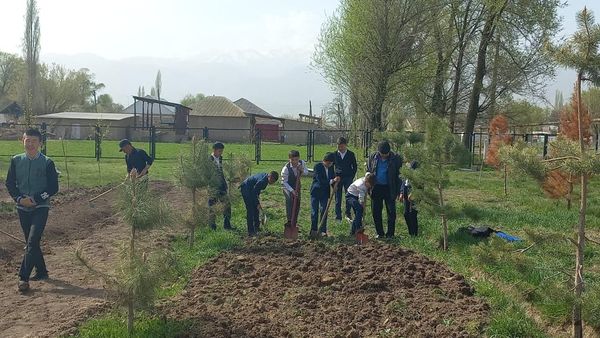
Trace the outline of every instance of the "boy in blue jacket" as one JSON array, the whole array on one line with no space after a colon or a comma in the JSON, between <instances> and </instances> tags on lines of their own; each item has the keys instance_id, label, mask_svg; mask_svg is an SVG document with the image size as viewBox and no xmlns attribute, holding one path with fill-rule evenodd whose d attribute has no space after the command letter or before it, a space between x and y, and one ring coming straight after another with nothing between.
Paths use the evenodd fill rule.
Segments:
<instances>
[{"instance_id":1,"label":"boy in blue jacket","mask_svg":"<svg viewBox=\"0 0 600 338\"><path fill-rule=\"evenodd\" d=\"M322 162L315 165L313 170L314 174L310 192L311 194L311 228L310 237L313 238L317 237L319 233L323 236L327 236L327 220L326 209L330 195L331 187L336 182L340 181L340 177L335 175L333 164L335 160L335 154L330 152L325 154ZM320 229L318 229L319 213L322 220L322 224Z\"/></svg>"},{"instance_id":2,"label":"boy in blue jacket","mask_svg":"<svg viewBox=\"0 0 600 338\"><path fill-rule=\"evenodd\" d=\"M18 289L22 292L29 290L29 280L43 280L48 279L48 273L40 246L40 242L46 225L50 204L50 197L58 192L58 174L52 160L39 152L42 136L37 129L28 129L23 136L25 152L14 156L11 160L5 184L9 193L16 203L21 226L27 243L24 256L20 267ZM35 266L36 274L30 278L31 272Z\"/></svg>"},{"instance_id":3,"label":"boy in blue jacket","mask_svg":"<svg viewBox=\"0 0 600 338\"><path fill-rule=\"evenodd\" d=\"M255 236L258 232L260 223L259 218L259 209L262 209L259 198L261 191L265 189L269 184L273 184L278 180L279 176L277 172L271 171L269 174L265 173L260 173L249 177L242 182L240 186L241 193L246 207L247 215L247 227L249 236Z\"/></svg>"}]
</instances>

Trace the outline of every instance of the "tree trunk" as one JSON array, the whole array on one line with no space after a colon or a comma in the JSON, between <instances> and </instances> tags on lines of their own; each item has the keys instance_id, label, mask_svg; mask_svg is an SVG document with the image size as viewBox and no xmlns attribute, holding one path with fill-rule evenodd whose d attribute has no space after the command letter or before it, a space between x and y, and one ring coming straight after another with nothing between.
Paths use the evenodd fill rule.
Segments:
<instances>
[{"instance_id":1,"label":"tree trunk","mask_svg":"<svg viewBox=\"0 0 600 338\"><path fill-rule=\"evenodd\" d=\"M501 8L499 8L497 12L491 9L483 29L478 51L477 62L475 73L475 77L465 125L465 136L463 139L463 143L466 148L470 150L471 148L471 140L470 135L473 133L475 124L479 111L479 101L483 85L483 81L486 71L486 57L488 45L493 39L497 21L508 4L508 0L505 0Z\"/></svg>"},{"instance_id":2,"label":"tree trunk","mask_svg":"<svg viewBox=\"0 0 600 338\"><path fill-rule=\"evenodd\" d=\"M494 40L494 57L492 73L489 93L490 97L489 115L490 119L496 115L497 90L498 76L499 59L500 55L500 38L497 33Z\"/></svg>"},{"instance_id":3,"label":"tree trunk","mask_svg":"<svg viewBox=\"0 0 600 338\"><path fill-rule=\"evenodd\" d=\"M504 195L507 196L507 165L504 165Z\"/></svg>"},{"instance_id":4,"label":"tree trunk","mask_svg":"<svg viewBox=\"0 0 600 338\"><path fill-rule=\"evenodd\" d=\"M433 94L431 104L431 112L435 115L440 117L444 117L443 100L443 96L445 68L445 60L443 51L444 45L442 41L441 32L439 26L435 23L435 35L437 54L437 65L434 83Z\"/></svg>"},{"instance_id":5,"label":"tree trunk","mask_svg":"<svg viewBox=\"0 0 600 338\"><path fill-rule=\"evenodd\" d=\"M477 61L475 73L475 77L466 118L463 142L465 148L471 151L472 141L470 137L474 130L475 123L479 112L479 102L480 96L483 86L483 80L486 70L486 56L489 43L493 37L495 22L495 15L491 14L487 21L483 29L478 51Z\"/></svg>"},{"instance_id":6,"label":"tree trunk","mask_svg":"<svg viewBox=\"0 0 600 338\"><path fill-rule=\"evenodd\" d=\"M577 230L577 239L576 260L574 282L575 280L574 293L575 299L572 314L573 336L577 338L583 337L582 306L582 294L584 289L583 278L584 248L585 250L585 229L587 202L588 176L584 172L581 177L580 203L578 227ZM578 104L577 107L579 142L582 160L585 156L585 144L583 134L583 130L581 106L581 91L582 73L581 70L578 74L576 85L576 92Z\"/></svg>"},{"instance_id":7,"label":"tree trunk","mask_svg":"<svg viewBox=\"0 0 600 338\"><path fill-rule=\"evenodd\" d=\"M131 291L130 291L128 295L129 298L127 303L128 307L128 319L127 324L128 334L130 337L133 336L134 324L134 308L133 295Z\"/></svg>"},{"instance_id":8,"label":"tree trunk","mask_svg":"<svg viewBox=\"0 0 600 338\"><path fill-rule=\"evenodd\" d=\"M448 234L447 221L447 217L444 210L443 212L442 210L441 216L443 232L443 250L446 251L448 250ZM443 211L445 205L444 200L443 193L443 189L441 185L442 184L438 184L439 204Z\"/></svg>"},{"instance_id":9,"label":"tree trunk","mask_svg":"<svg viewBox=\"0 0 600 338\"><path fill-rule=\"evenodd\" d=\"M190 226L189 243L190 248L193 248L195 236L195 229L196 223L195 225L196 217L196 189L192 187L192 222L190 222Z\"/></svg>"}]
</instances>

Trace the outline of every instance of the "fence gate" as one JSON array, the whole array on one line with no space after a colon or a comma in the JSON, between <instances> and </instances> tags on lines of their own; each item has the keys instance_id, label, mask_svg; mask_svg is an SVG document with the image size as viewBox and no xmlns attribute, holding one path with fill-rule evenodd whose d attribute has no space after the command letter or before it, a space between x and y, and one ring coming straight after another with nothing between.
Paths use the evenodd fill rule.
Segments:
<instances>
[{"instance_id":1,"label":"fence gate","mask_svg":"<svg viewBox=\"0 0 600 338\"><path fill-rule=\"evenodd\" d=\"M255 159L257 166L260 162L261 158L262 135L260 129L256 129L255 132L254 143L255 141Z\"/></svg>"}]
</instances>

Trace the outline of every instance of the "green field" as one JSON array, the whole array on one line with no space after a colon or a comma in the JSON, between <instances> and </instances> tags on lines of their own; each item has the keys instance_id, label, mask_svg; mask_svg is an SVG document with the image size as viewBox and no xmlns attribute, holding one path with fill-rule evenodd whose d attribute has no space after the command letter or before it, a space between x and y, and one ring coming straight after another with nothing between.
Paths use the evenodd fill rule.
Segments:
<instances>
[{"instance_id":1,"label":"green field","mask_svg":"<svg viewBox=\"0 0 600 338\"><path fill-rule=\"evenodd\" d=\"M462 210L462 214L449 220L450 236L450 248L446 253L438 249L441 227L438 217L423 212L419 214L420 237L409 238L402 214L402 206L398 206L397 232L400 236L392 243L414 250L446 264L454 270L466 276L479 295L491 305L492 315L485 334L491 337L540 337L551 336L567 327L570 320L571 286L569 279L574 263L573 246L564 238L572 236L577 219L577 208L566 210L566 202L547 200L534 181L518 177L509 178L509 195L504 197L501 176L494 171L472 172L455 170L451 173L452 183L447 199ZM220 251L237 246L245 233L245 209L238 199L233 206L233 220L238 230L235 235L223 231L198 233L197 247L190 251L182 238L176 242L173 249L180 258L180 277L161 292L165 297L181 291L192 269ZM120 181L126 175L122 159L103 159L100 163L101 179L96 161L90 158L67 157L70 184L74 186L91 186ZM587 325L600 328L600 247L590 243L586 248L585 278L587 295L585 309ZM269 186L262 198L269 215L268 231L281 234L285 210L280 185ZM125 331L123 314L117 311L85 323L79 335L89 337ZM459 228L471 224L488 225L524 239L522 243L510 244L498 239L478 240L457 232ZM587 225L589 236L600 240L600 179L594 178L591 182ZM153 314L142 315L137 334L141 337L176 331L185 327L185 323L160 322ZM157 160L151 170L152 178L173 181L174 160ZM326 240L332 245L345 245L352 242L348 236L349 224L329 222L334 238ZM304 229L310 226L308 195L311 180L306 177L303 181L304 197L299 224ZM93 143L85 141L68 141L69 154L84 154L93 150ZM290 146L265 146L263 152L275 158L285 158ZM253 167L253 172L274 170L279 171L286 161L265 162ZM246 154L252 146L228 145L225 153ZM66 168L63 158L56 158L57 167L62 171L61 188L66 186ZM4 155L0 160L0 173L5 176L9 157ZM170 152L176 154L186 146L171 144ZM7 144L16 152L20 151L20 144ZM315 151L318 157L328 149L320 147ZM119 155L114 142L109 148L115 149L111 155ZM1 143L2 151L6 152L5 143ZM50 143L49 150L59 145ZM299 148L303 155L307 149Z\"/></svg>"}]
</instances>

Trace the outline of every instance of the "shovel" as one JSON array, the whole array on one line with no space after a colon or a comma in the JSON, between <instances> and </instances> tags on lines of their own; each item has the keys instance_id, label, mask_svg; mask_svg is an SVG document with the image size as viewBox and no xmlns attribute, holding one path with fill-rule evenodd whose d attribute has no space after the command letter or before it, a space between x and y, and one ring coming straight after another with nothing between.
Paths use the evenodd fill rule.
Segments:
<instances>
[{"instance_id":1,"label":"shovel","mask_svg":"<svg viewBox=\"0 0 600 338\"><path fill-rule=\"evenodd\" d=\"M297 214L299 205L298 200L300 192L300 184L302 175L302 171L298 169L298 176L296 181L295 190L295 195L292 202L293 203L292 210L292 215L291 222L285 224L284 229L284 238L294 240L298 238Z\"/></svg>"},{"instance_id":2,"label":"shovel","mask_svg":"<svg viewBox=\"0 0 600 338\"><path fill-rule=\"evenodd\" d=\"M367 243L369 239L367 235L364 233L365 229L365 224L366 204L366 199L365 201L365 207L363 211L362 227L357 230L355 234L356 242L356 243L360 245L365 244ZM366 196L365 199L367 198Z\"/></svg>"},{"instance_id":3,"label":"shovel","mask_svg":"<svg viewBox=\"0 0 600 338\"><path fill-rule=\"evenodd\" d=\"M319 223L319 229L321 229L322 225L323 225L327 215L328 215L329 210L336 191L337 191L338 183L341 181L337 181L334 185L329 198L326 208L324 212L321 216L321 219Z\"/></svg>"}]
</instances>

